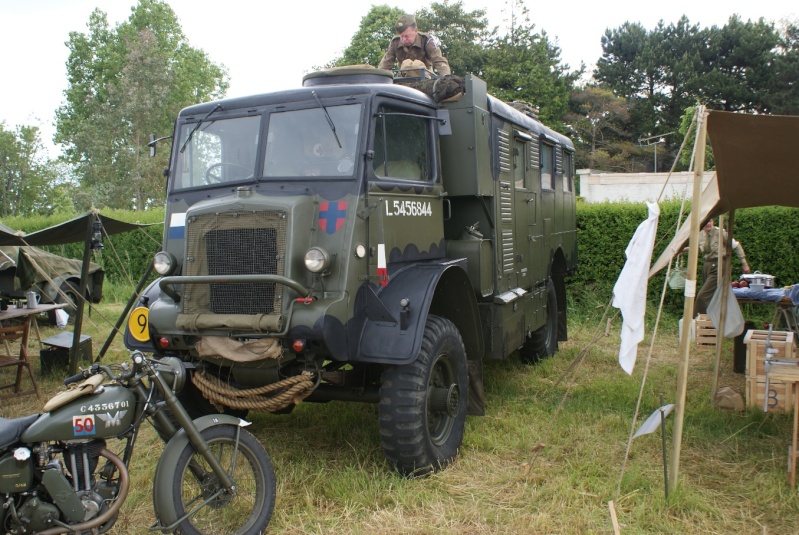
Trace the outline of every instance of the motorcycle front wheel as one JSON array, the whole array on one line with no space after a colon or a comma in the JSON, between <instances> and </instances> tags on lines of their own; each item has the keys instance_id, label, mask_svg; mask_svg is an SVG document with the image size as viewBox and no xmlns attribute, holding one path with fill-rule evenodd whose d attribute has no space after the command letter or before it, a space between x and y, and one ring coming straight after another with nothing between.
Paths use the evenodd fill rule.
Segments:
<instances>
[{"instance_id":1,"label":"motorcycle front wheel","mask_svg":"<svg viewBox=\"0 0 799 535\"><path fill-rule=\"evenodd\" d=\"M276 489L276 481L272 464L267 452L257 439L247 430L231 425L216 425L201 432L212 453L228 473L232 475L236 490L231 494L223 492L178 526L176 533L187 535L214 535L218 534L253 535L262 534L270 520L274 508ZM216 493L221 487L217 477L204 458L188 443L178 458L168 499L163 500L174 508L174 518L179 518L191 511ZM240 433L237 446L236 433Z\"/></svg>"}]
</instances>

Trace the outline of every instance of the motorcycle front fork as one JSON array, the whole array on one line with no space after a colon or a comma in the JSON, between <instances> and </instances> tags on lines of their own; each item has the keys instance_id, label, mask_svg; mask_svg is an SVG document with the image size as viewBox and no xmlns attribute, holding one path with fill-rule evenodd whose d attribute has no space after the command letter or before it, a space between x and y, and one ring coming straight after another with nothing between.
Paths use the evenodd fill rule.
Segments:
<instances>
[{"instance_id":1,"label":"motorcycle front fork","mask_svg":"<svg viewBox=\"0 0 799 535\"><path fill-rule=\"evenodd\" d=\"M164 432L162 438L167 442L182 428L185 432L190 442L196 450L206 461L226 491L231 492L235 491L235 484L231 476L220 464L218 460L210 450L209 446L189 415L172 390L159 374L154 374L149 377L154 381L164 397L168 409L179 427L177 429L164 409L160 410L155 409L151 416ZM201 482L205 472L194 463L190 463L191 471ZM148 397L141 382L138 386L144 393L144 400Z\"/></svg>"}]
</instances>

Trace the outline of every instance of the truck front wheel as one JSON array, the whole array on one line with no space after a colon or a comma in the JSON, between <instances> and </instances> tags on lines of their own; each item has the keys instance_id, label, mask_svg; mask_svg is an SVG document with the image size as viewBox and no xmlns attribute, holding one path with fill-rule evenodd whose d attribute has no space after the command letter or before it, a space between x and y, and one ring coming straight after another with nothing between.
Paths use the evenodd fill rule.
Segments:
<instances>
[{"instance_id":1,"label":"truck front wheel","mask_svg":"<svg viewBox=\"0 0 799 535\"><path fill-rule=\"evenodd\" d=\"M447 319L430 315L426 324L420 353L415 361L406 365L392 367L383 371L379 407L379 422L382 446L387 459L404 476L420 476L439 470L454 460L463 438L468 396L468 376L466 356L462 339L455 325Z\"/></svg>"},{"instance_id":2,"label":"truck front wheel","mask_svg":"<svg viewBox=\"0 0 799 535\"><path fill-rule=\"evenodd\" d=\"M554 284L551 278L548 278L546 288L546 324L532 333L526 340L524 344L519 350L520 359L524 362L532 365L542 358L553 355L557 351L558 345L557 335L558 331L558 313L557 296Z\"/></svg>"}]
</instances>

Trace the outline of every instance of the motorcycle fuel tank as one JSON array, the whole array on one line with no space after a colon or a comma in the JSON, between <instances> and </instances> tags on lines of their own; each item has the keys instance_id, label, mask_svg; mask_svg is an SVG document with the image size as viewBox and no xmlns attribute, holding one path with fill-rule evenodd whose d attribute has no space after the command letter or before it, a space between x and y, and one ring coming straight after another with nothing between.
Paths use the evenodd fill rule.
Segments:
<instances>
[{"instance_id":1,"label":"motorcycle fuel tank","mask_svg":"<svg viewBox=\"0 0 799 535\"><path fill-rule=\"evenodd\" d=\"M21 441L25 443L81 439L106 438L118 436L130 427L135 415L135 396L131 391L121 385L103 385L100 392L82 396L48 413L43 414L22 434Z\"/></svg>"}]
</instances>

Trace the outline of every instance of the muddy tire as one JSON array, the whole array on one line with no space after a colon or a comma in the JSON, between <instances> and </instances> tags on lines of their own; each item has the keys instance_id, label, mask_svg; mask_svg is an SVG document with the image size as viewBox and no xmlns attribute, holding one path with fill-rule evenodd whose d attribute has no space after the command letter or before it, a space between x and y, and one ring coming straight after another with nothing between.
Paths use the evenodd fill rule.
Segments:
<instances>
[{"instance_id":1,"label":"muddy tire","mask_svg":"<svg viewBox=\"0 0 799 535\"><path fill-rule=\"evenodd\" d=\"M453 461L460 447L464 433L468 396L468 375L466 355L461 336L454 324L447 319L430 315L427 321L419 354L415 362L389 368L383 372L379 406L379 423L382 445L386 458L398 472L406 476L422 476L441 469Z\"/></svg>"},{"instance_id":2,"label":"muddy tire","mask_svg":"<svg viewBox=\"0 0 799 535\"><path fill-rule=\"evenodd\" d=\"M521 361L528 364L533 364L546 357L554 355L558 348L558 313L557 296L554 284L549 277L546 287L546 321L545 325L535 331L528 337L523 346L519 349L519 353Z\"/></svg>"}]
</instances>

